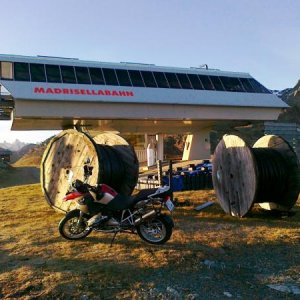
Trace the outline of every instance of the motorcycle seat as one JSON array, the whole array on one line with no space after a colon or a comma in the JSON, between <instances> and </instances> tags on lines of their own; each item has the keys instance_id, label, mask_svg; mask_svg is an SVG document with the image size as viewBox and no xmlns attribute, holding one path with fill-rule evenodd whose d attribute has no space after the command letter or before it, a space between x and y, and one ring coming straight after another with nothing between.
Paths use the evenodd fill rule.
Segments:
<instances>
[{"instance_id":1,"label":"motorcycle seat","mask_svg":"<svg viewBox=\"0 0 300 300\"><path fill-rule=\"evenodd\" d=\"M130 208L140 201L147 199L150 196L163 196L163 194L168 193L169 193L169 187L163 187L165 188L156 189L158 188L146 189L142 190L134 196L127 196L119 194L112 199L107 205L108 208L115 211L120 210L122 210Z\"/></svg>"},{"instance_id":2,"label":"motorcycle seat","mask_svg":"<svg viewBox=\"0 0 300 300\"><path fill-rule=\"evenodd\" d=\"M107 208L114 211L123 210L132 207L136 202L135 203L135 198L131 196L127 196L119 194L115 197L107 204Z\"/></svg>"},{"instance_id":3,"label":"motorcycle seat","mask_svg":"<svg viewBox=\"0 0 300 300\"><path fill-rule=\"evenodd\" d=\"M135 204L140 201L143 200L147 199L148 197L149 196L154 194L157 190L157 188L154 188L150 189L145 189L141 190L134 196L135 200Z\"/></svg>"}]
</instances>

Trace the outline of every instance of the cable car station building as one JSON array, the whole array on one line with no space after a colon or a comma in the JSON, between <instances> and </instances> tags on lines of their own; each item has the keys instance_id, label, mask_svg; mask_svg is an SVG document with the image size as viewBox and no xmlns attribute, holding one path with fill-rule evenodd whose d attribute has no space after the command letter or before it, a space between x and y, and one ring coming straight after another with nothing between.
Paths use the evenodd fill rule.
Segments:
<instances>
[{"instance_id":1,"label":"cable car station building","mask_svg":"<svg viewBox=\"0 0 300 300\"><path fill-rule=\"evenodd\" d=\"M0 119L13 119L12 130L46 130L75 128L83 128L91 132L108 131L127 133L154 134L158 136L158 158L162 159L162 134L171 134L180 133L189 134L183 159L204 159L209 157L209 133L212 126L217 122L229 120L276 120L279 114L287 105L247 73L229 72L205 68L184 68L164 67L148 64L95 62L75 59L51 57L33 57L10 55L0 55L0 84L2 92L0 104Z\"/></svg>"}]
</instances>

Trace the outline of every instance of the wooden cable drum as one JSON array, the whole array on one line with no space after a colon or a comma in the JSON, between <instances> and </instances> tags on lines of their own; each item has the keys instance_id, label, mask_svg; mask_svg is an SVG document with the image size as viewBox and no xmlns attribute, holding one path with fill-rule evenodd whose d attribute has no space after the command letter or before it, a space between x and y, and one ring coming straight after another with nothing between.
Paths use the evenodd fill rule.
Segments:
<instances>
[{"instance_id":1,"label":"wooden cable drum","mask_svg":"<svg viewBox=\"0 0 300 300\"><path fill-rule=\"evenodd\" d=\"M285 140L280 137L272 135L265 136L258 140L251 149L240 137L233 135L225 135L216 148L213 161L213 183L216 194L221 206L225 212L234 216L243 217L251 208L256 203L266 209L274 209L284 211L290 210L296 204L300 189L299 162L295 153L292 148Z\"/></svg>"},{"instance_id":2,"label":"wooden cable drum","mask_svg":"<svg viewBox=\"0 0 300 300\"><path fill-rule=\"evenodd\" d=\"M86 133L81 132L72 129L63 131L51 140L44 153L41 164L41 183L43 192L47 201L50 206L59 211L66 212L75 207L74 201L63 202L62 200L68 189L68 184L66 170L72 170L74 174L72 178L83 180L83 169L84 163L88 157L91 163L90 164L93 168L93 173L89 180L89 184L94 185L98 183L106 183L122 194L130 195L135 187L138 179L138 170L139 166L137 158L133 148L121 137L112 133L106 133L100 134L93 138Z\"/></svg>"}]
</instances>

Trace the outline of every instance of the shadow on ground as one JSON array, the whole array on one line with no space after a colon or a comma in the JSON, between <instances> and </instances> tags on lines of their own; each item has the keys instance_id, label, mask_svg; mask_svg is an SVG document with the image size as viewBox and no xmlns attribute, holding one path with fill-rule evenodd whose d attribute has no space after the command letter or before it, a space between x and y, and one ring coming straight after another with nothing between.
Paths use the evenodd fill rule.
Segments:
<instances>
[{"instance_id":1,"label":"shadow on ground","mask_svg":"<svg viewBox=\"0 0 300 300\"><path fill-rule=\"evenodd\" d=\"M9 167L4 169L0 169L0 188L4 188L9 187L23 185L38 183L40 182L40 169L35 167L13 167Z\"/></svg>"}]
</instances>

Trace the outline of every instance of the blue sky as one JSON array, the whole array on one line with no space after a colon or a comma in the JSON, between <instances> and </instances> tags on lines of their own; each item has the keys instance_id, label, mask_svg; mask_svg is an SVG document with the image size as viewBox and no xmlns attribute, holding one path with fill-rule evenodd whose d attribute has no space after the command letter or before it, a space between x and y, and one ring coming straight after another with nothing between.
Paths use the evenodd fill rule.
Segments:
<instances>
[{"instance_id":1,"label":"blue sky","mask_svg":"<svg viewBox=\"0 0 300 300\"><path fill-rule=\"evenodd\" d=\"M300 1L296 0L180 0L167 1L161 0L84 0L25 0L1 0L1 34L0 53L7 54L64 56L82 59L118 62L123 61L150 63L159 65L187 67L208 64L209 67L223 70L248 72L270 89L281 89L294 86L300 78ZM0 121L0 141L18 138L24 141L37 142L54 133L42 132L39 136L35 132L25 133L9 131L9 123Z\"/></svg>"}]
</instances>

